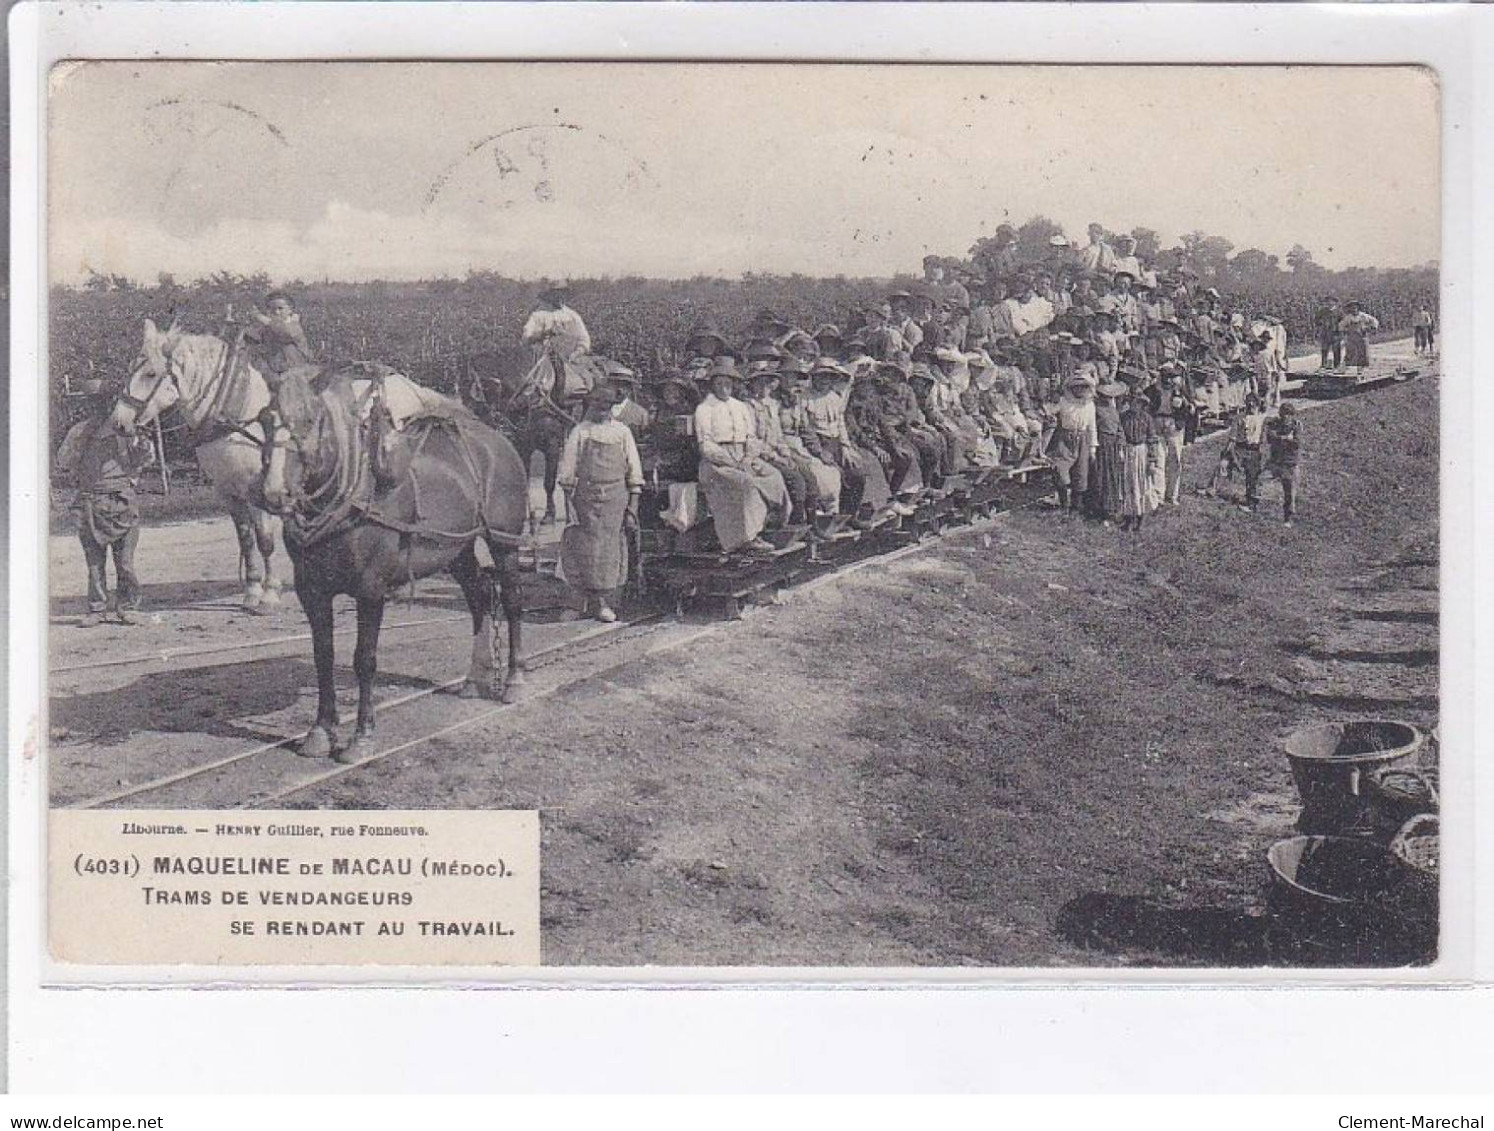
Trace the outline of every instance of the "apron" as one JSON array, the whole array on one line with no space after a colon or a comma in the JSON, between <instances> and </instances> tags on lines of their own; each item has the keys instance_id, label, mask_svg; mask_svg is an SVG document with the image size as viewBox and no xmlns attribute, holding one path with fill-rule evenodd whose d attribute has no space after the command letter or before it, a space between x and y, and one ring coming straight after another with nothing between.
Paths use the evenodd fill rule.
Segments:
<instances>
[{"instance_id":1,"label":"apron","mask_svg":"<svg viewBox=\"0 0 1494 1131\"><path fill-rule=\"evenodd\" d=\"M577 483L572 495L572 523L562 532L559 570L568 585L585 592L606 592L620 587L626 579L627 555L623 532L623 522L629 496L626 480L628 464L625 448L620 444L595 443L587 439L583 444L577 463Z\"/></svg>"}]
</instances>

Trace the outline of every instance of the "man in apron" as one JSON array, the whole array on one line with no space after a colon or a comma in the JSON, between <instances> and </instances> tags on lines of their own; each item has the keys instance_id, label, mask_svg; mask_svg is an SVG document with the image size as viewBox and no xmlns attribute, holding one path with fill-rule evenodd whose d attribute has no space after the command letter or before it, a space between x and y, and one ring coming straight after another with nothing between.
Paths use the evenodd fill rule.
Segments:
<instances>
[{"instance_id":1,"label":"man in apron","mask_svg":"<svg viewBox=\"0 0 1494 1131\"><path fill-rule=\"evenodd\" d=\"M615 593L626 581L628 560L624 531L637 524L638 508L644 480L639 454L631 429L611 415L616 396L608 385L594 387L585 398L583 420L569 432L558 464L557 484L564 490L572 523L561 533L560 568L568 585L582 596L583 612L609 624L617 619L611 605Z\"/></svg>"}]
</instances>

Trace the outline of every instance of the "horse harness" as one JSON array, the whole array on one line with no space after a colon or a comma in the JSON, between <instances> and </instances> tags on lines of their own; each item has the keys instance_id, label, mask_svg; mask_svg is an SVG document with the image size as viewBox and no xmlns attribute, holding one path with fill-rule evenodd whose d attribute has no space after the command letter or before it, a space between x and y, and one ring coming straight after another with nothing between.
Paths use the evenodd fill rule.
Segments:
<instances>
[{"instance_id":1,"label":"horse harness","mask_svg":"<svg viewBox=\"0 0 1494 1131\"><path fill-rule=\"evenodd\" d=\"M269 439L268 431L263 439L249 430L246 425L263 421L234 421L221 416L222 409L232 391L234 380L242 370L244 330L226 342L223 354L207 389L213 395L207 410L198 426L185 429L188 447L198 447L216 432L239 435L264 449ZM128 383L116 398L141 414L168 379L173 380L168 357L145 398L137 398L130 393ZM138 367L131 375L131 381L139 371Z\"/></svg>"}]
</instances>

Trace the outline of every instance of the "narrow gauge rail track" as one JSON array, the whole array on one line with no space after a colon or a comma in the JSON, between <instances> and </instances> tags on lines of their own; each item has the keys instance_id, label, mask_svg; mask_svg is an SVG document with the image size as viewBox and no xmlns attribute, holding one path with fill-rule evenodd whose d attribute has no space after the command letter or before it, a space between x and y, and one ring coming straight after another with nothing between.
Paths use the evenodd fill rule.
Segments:
<instances>
[{"instance_id":1,"label":"narrow gauge rail track","mask_svg":"<svg viewBox=\"0 0 1494 1131\"><path fill-rule=\"evenodd\" d=\"M932 543L944 530L965 527L1003 512L1040 505L1048 490L1024 481L1014 496L973 500L931 528L917 533L887 527L844 549L838 561L824 561L792 578L779 575L773 562L758 563L765 576L756 588L772 599L783 586L808 588L906 555ZM526 704L555 694L580 681L602 674L595 669L558 681L511 704L490 704L468 716L430 729L392 737L394 741L353 764L277 762L275 775L283 780L240 801L233 808L266 807L399 753L486 722L510 706ZM73 804L78 808L118 807L125 803L135 807L178 786L214 775L244 773L255 761L283 754L301 738L293 734L146 781L129 785ZM613 625L598 627L526 656L526 672L533 672L585 653L633 642L652 631L683 627L680 613L650 612ZM720 620L668 637L621 661L625 665L662 648L676 648L720 629ZM378 705L378 717L460 685L461 678L397 696ZM603 667L602 672L616 669L616 664ZM734 602L734 616L742 611Z\"/></svg>"},{"instance_id":2,"label":"narrow gauge rail track","mask_svg":"<svg viewBox=\"0 0 1494 1131\"><path fill-rule=\"evenodd\" d=\"M49 676L88 671L155 664L169 664L175 661L242 652L250 652L311 641L310 632L279 634L262 639L188 648L171 649L61 665L49 668ZM444 625L470 622L468 614L462 613L386 623L380 630L385 633L435 625ZM356 624L336 628L334 635L339 636L355 635Z\"/></svg>"},{"instance_id":3,"label":"narrow gauge rail track","mask_svg":"<svg viewBox=\"0 0 1494 1131\"><path fill-rule=\"evenodd\" d=\"M241 768L252 761L288 752L302 737L301 733L289 735L143 782L135 783L74 803L68 807L84 809L114 807L126 801L138 807L144 798L208 775ZM618 642L634 630L644 629L665 619L656 611L610 625L601 625L561 642L525 656L526 674L552 666L561 660ZM305 779L266 797L255 797L257 805L298 791L316 783L490 717L511 704L493 704L469 717L381 750L365 760L344 766L336 763L331 771L298 775ZM375 711L381 721L393 711L461 686L464 676L379 701ZM305 771L315 771L320 764L300 760L295 766Z\"/></svg>"}]
</instances>

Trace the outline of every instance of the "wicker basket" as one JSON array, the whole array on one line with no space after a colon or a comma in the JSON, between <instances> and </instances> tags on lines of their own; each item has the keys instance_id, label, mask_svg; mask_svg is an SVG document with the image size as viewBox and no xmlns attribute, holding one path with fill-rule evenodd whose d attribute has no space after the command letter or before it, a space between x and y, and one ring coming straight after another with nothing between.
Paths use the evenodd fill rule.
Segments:
<instances>
[{"instance_id":1,"label":"wicker basket","mask_svg":"<svg viewBox=\"0 0 1494 1131\"><path fill-rule=\"evenodd\" d=\"M1436 814L1441 807L1437 767L1404 766L1382 769L1370 775L1365 781L1363 792L1369 804L1371 820L1377 835L1387 843L1413 818L1422 814Z\"/></svg>"},{"instance_id":2,"label":"wicker basket","mask_svg":"<svg viewBox=\"0 0 1494 1131\"><path fill-rule=\"evenodd\" d=\"M1414 871L1435 881L1439 873L1440 822L1437 814L1423 813L1410 818L1397 833L1390 843L1390 850Z\"/></svg>"}]
</instances>

